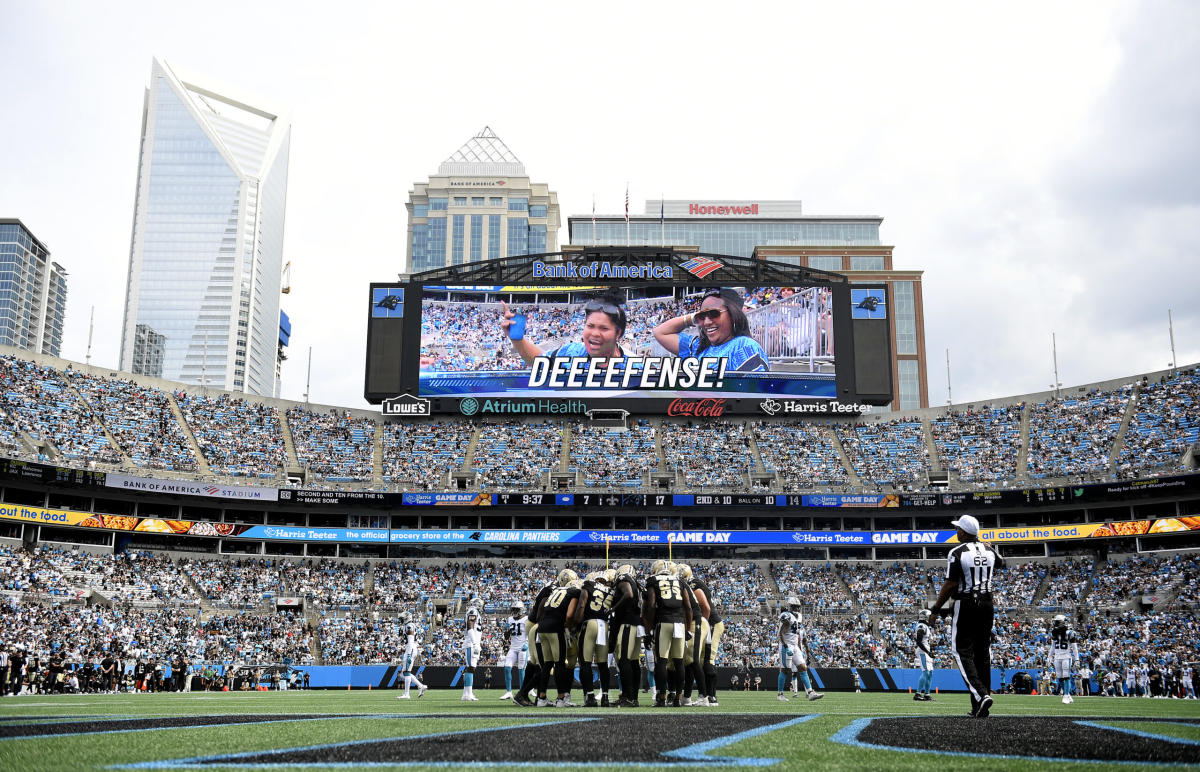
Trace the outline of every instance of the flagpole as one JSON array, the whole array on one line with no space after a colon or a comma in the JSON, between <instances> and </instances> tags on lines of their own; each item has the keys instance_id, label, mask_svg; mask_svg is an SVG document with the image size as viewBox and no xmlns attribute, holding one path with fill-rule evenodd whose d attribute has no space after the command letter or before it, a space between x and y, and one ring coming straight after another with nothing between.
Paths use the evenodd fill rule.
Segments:
<instances>
[{"instance_id":1,"label":"flagpole","mask_svg":"<svg viewBox=\"0 0 1200 772\"><path fill-rule=\"evenodd\" d=\"M660 240L663 247L666 247L665 238L665 199L663 198L664 194L660 193Z\"/></svg>"},{"instance_id":2,"label":"flagpole","mask_svg":"<svg viewBox=\"0 0 1200 772\"><path fill-rule=\"evenodd\" d=\"M596 231L596 209L595 196L593 192L592 220L592 224L593 228L592 232L593 240L593 245L597 245L598 241Z\"/></svg>"},{"instance_id":3,"label":"flagpole","mask_svg":"<svg viewBox=\"0 0 1200 772\"><path fill-rule=\"evenodd\" d=\"M626 240L626 245L627 247L631 246L630 235L629 203L629 184L627 181L627 187L625 201Z\"/></svg>"}]
</instances>

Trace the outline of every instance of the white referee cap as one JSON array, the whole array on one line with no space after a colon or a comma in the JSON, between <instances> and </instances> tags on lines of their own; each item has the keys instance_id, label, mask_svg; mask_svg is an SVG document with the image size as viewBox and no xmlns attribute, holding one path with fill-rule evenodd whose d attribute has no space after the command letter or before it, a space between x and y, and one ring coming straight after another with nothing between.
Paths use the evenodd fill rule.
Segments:
<instances>
[{"instance_id":1,"label":"white referee cap","mask_svg":"<svg viewBox=\"0 0 1200 772\"><path fill-rule=\"evenodd\" d=\"M962 515L950 524L970 535L975 536L979 535L980 526L978 521L974 516L968 515Z\"/></svg>"}]
</instances>

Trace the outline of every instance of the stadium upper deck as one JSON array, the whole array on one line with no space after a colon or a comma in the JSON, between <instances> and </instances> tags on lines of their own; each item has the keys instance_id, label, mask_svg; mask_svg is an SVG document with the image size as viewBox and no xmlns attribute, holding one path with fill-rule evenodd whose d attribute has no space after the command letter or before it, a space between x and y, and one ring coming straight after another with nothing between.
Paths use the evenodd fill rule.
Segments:
<instances>
[{"instance_id":1,"label":"stadium upper deck","mask_svg":"<svg viewBox=\"0 0 1200 772\"><path fill-rule=\"evenodd\" d=\"M285 487L299 478L305 487L391 491L536 491L541 490L851 492L978 490L1060 485L1190 472L1200 459L1200 380L1196 366L1068 389L1060 395L1032 394L973 404L848 419L760 420L641 419L627 429L598 429L575 420L499 421L452 419L395 421L370 412L203 390L0 348L0 452L4 457L139 475Z\"/></svg>"}]
</instances>

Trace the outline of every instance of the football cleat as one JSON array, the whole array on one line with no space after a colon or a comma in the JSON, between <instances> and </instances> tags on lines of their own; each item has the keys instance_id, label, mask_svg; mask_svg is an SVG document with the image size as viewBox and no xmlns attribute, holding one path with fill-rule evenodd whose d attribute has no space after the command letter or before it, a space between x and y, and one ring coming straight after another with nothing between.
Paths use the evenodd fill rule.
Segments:
<instances>
[{"instance_id":1,"label":"football cleat","mask_svg":"<svg viewBox=\"0 0 1200 772\"><path fill-rule=\"evenodd\" d=\"M807 698L809 701L813 701L821 699L825 696L823 693L819 693L814 691L807 691Z\"/></svg>"},{"instance_id":2,"label":"football cleat","mask_svg":"<svg viewBox=\"0 0 1200 772\"><path fill-rule=\"evenodd\" d=\"M554 703L552 703L546 699L539 697L536 702L536 706L540 708L545 707L549 707Z\"/></svg>"},{"instance_id":3,"label":"football cleat","mask_svg":"<svg viewBox=\"0 0 1200 772\"><path fill-rule=\"evenodd\" d=\"M511 691L505 693L498 698L501 700L508 700L513 698L513 695Z\"/></svg>"},{"instance_id":4,"label":"football cleat","mask_svg":"<svg viewBox=\"0 0 1200 772\"><path fill-rule=\"evenodd\" d=\"M990 709L994 703L993 698L989 695L985 695L979 705L976 715L979 718L987 718L990 714Z\"/></svg>"},{"instance_id":5,"label":"football cleat","mask_svg":"<svg viewBox=\"0 0 1200 772\"><path fill-rule=\"evenodd\" d=\"M585 696L585 701L582 707L588 708L588 707L592 708L600 706L599 705L594 695L590 693Z\"/></svg>"},{"instance_id":6,"label":"football cleat","mask_svg":"<svg viewBox=\"0 0 1200 772\"><path fill-rule=\"evenodd\" d=\"M777 700L783 702L788 702L789 698L784 695L783 693L779 693L777 696Z\"/></svg>"},{"instance_id":7,"label":"football cleat","mask_svg":"<svg viewBox=\"0 0 1200 772\"><path fill-rule=\"evenodd\" d=\"M411 699L410 695L406 694L402 695L400 695L395 698L398 700L406 700Z\"/></svg>"}]
</instances>

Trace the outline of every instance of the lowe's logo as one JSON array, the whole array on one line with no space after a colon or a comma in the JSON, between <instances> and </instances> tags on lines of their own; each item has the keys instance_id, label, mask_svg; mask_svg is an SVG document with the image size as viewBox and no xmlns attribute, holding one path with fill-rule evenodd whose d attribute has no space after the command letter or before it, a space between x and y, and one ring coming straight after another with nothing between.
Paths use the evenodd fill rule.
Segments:
<instances>
[{"instance_id":1,"label":"lowe's logo","mask_svg":"<svg viewBox=\"0 0 1200 772\"><path fill-rule=\"evenodd\" d=\"M431 405L430 400L407 394L405 394L383 400L381 413L386 416L422 416L426 417L431 415Z\"/></svg>"}]
</instances>

